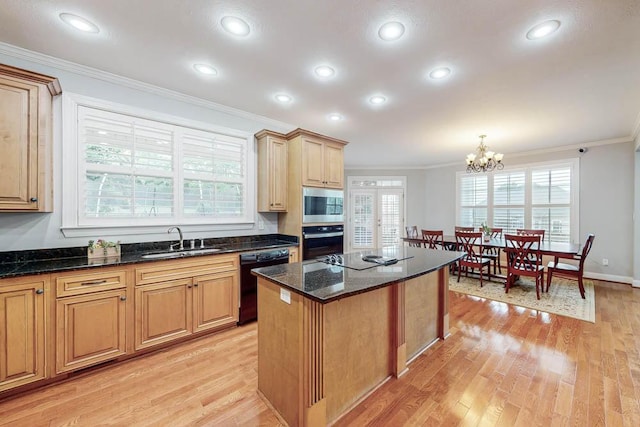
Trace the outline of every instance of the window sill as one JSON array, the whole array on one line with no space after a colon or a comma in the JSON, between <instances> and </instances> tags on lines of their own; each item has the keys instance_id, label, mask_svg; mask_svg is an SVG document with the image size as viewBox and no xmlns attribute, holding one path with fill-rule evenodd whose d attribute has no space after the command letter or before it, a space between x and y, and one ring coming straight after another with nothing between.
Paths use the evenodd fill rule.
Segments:
<instances>
[{"instance_id":1,"label":"window sill","mask_svg":"<svg viewBox=\"0 0 640 427\"><path fill-rule=\"evenodd\" d=\"M133 226L101 227L61 227L60 229L65 238L107 236L128 236L146 234L159 234L166 233L168 228L174 226L179 226L184 233L191 232L224 232L238 230L245 231L255 229L255 222L248 223L228 224L223 225L219 224L171 224L143 226L137 225Z\"/></svg>"}]
</instances>

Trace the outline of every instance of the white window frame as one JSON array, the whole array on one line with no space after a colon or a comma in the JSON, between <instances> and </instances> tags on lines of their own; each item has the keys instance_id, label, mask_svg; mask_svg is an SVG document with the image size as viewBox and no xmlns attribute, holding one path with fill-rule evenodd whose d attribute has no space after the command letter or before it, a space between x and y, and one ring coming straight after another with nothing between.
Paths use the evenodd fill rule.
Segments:
<instances>
[{"instance_id":1,"label":"white window frame","mask_svg":"<svg viewBox=\"0 0 640 427\"><path fill-rule=\"evenodd\" d=\"M579 228L579 207L580 209L579 196L580 173L579 166L579 158L569 158L560 160L515 165L511 167L506 167L497 173L521 171L525 171L525 204L524 208L525 222L525 228L529 228L532 220L532 208L533 206L531 198L532 177L532 171L538 169L559 167L560 166L569 166L571 169L571 199L570 204L571 208L570 223L570 241L574 243L580 243ZM493 224L494 212L493 194L494 186L493 171L488 174L488 197L487 216L489 225ZM461 178L470 174L465 171L458 171L456 174L456 225L459 225L461 218L460 210L461 184Z\"/></svg>"},{"instance_id":2,"label":"white window frame","mask_svg":"<svg viewBox=\"0 0 640 427\"><path fill-rule=\"evenodd\" d=\"M91 237L107 235L166 233L167 227L177 225L183 227L183 231L215 231L246 230L254 228L256 213L255 209L256 199L256 150L254 136L250 133L144 109L66 92L62 97L62 134L63 138L62 151L62 231L65 237ZM218 133L246 140L246 162L245 215L232 223L222 223L211 218L183 218L182 213L171 218L148 218L144 222L130 225L110 219L101 219L99 225L82 223L79 213L81 192L84 181L84 160L79 154L78 123L78 109L82 106L135 117L163 124L183 127L196 132L201 131ZM180 149L174 157L174 165L180 165L182 153ZM180 166L177 172L182 175Z\"/></svg>"}]
</instances>

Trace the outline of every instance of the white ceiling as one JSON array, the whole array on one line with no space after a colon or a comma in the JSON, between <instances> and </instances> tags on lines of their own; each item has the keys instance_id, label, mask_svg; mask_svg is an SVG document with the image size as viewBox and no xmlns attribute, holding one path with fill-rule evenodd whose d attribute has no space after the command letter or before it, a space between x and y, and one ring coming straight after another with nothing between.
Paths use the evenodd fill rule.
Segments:
<instances>
[{"instance_id":1,"label":"white ceiling","mask_svg":"<svg viewBox=\"0 0 640 427\"><path fill-rule=\"evenodd\" d=\"M640 112L640 0L454 0L359 1L333 0L235 0L231 1L159 0L1 0L0 41L201 98L348 141L345 160L347 166L417 167L459 162L479 144L478 134L487 133L486 143L495 151L509 153L547 149L631 136ZM100 34L79 33L57 18L62 11L80 15L100 26ZM253 30L245 39L229 35L218 24L225 14L244 18ZM549 19L561 20L560 30L544 40L529 41L524 35L533 25ZM377 37L378 26L389 20L402 21L406 28L403 39L386 43ZM313 67L327 63L338 71L333 79L321 81L313 76ZM197 62L211 63L220 71L217 77L197 76L192 67ZM427 78L427 73L438 66L451 67L452 74L441 82ZM366 102L372 94L384 94L389 101L375 109ZM287 107L274 102L274 94L285 92L295 99ZM337 111L345 117L342 122L330 122L326 116Z\"/></svg>"}]
</instances>

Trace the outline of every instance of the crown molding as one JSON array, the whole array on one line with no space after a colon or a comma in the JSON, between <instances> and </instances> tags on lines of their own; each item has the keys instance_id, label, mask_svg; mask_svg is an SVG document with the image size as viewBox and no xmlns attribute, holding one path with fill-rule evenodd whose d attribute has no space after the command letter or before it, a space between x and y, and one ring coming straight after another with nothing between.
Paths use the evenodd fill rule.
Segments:
<instances>
[{"instance_id":1,"label":"crown molding","mask_svg":"<svg viewBox=\"0 0 640 427\"><path fill-rule=\"evenodd\" d=\"M633 142L635 139L629 136L626 137L614 138L569 145L555 147L543 149L518 152L505 152L505 157L523 157L535 155L559 152L599 146ZM345 169L372 170L424 170L435 169L458 166L462 168L464 165L463 158L461 162L446 163L434 165L426 165L410 167L406 167L394 166L395 167L375 166L353 165L345 164Z\"/></svg>"},{"instance_id":2,"label":"crown molding","mask_svg":"<svg viewBox=\"0 0 640 427\"><path fill-rule=\"evenodd\" d=\"M0 41L0 53L16 58L56 68L65 71L89 77L132 89L138 90L200 107L255 121L263 124L267 127L275 127L289 131L298 127L293 125L263 116L220 104L200 98L150 84L76 63L4 43Z\"/></svg>"}]
</instances>

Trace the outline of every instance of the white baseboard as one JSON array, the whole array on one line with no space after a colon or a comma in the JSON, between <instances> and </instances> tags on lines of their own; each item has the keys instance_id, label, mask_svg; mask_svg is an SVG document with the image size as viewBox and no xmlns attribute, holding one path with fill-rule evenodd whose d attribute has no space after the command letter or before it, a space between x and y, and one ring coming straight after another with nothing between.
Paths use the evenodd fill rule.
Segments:
<instances>
[{"instance_id":1,"label":"white baseboard","mask_svg":"<svg viewBox=\"0 0 640 427\"><path fill-rule=\"evenodd\" d=\"M633 280L632 286L638 288L640 288L640 280Z\"/></svg>"},{"instance_id":2,"label":"white baseboard","mask_svg":"<svg viewBox=\"0 0 640 427\"><path fill-rule=\"evenodd\" d=\"M604 274L592 272L584 272L584 277L587 278L606 281L630 284L634 286L640 287L640 281L636 280L635 282L632 277L626 276L612 275L608 274Z\"/></svg>"}]
</instances>

